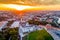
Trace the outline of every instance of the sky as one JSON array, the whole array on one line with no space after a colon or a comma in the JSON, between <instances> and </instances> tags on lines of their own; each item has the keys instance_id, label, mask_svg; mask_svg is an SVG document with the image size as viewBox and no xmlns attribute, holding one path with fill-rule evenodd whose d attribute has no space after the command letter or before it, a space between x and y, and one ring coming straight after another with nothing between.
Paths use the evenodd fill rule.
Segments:
<instances>
[{"instance_id":1,"label":"sky","mask_svg":"<svg viewBox=\"0 0 60 40\"><path fill-rule=\"evenodd\" d=\"M53 5L55 6L51 5L47 6L43 5L39 6L31 6L25 5L27 6L23 5L11 4L0 4L1 6L0 5L0 10L60 10L60 5Z\"/></svg>"},{"instance_id":2,"label":"sky","mask_svg":"<svg viewBox=\"0 0 60 40\"><path fill-rule=\"evenodd\" d=\"M0 0L0 3L9 4L14 4L25 5L29 5L33 6L40 5L60 5L60 0Z\"/></svg>"},{"instance_id":3,"label":"sky","mask_svg":"<svg viewBox=\"0 0 60 40\"><path fill-rule=\"evenodd\" d=\"M16 10L22 10L26 9L39 10L37 9L42 10L60 10L60 0L0 0L0 6L1 4L0 9L0 10L4 9L2 10L9 10L7 9L11 10L13 9Z\"/></svg>"}]
</instances>

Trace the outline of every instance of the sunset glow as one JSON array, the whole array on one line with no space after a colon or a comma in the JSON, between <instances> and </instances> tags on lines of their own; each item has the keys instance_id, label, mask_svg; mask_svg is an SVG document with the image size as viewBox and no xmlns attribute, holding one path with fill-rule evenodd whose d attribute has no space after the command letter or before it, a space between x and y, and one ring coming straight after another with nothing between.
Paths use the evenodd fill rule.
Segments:
<instances>
[{"instance_id":1,"label":"sunset glow","mask_svg":"<svg viewBox=\"0 0 60 40\"><path fill-rule=\"evenodd\" d=\"M27 8L31 8L31 6L24 6L20 5L10 4L0 4L1 6L0 7L10 8L18 10L23 10Z\"/></svg>"},{"instance_id":2,"label":"sunset glow","mask_svg":"<svg viewBox=\"0 0 60 40\"><path fill-rule=\"evenodd\" d=\"M60 10L60 5L51 5L47 6L49 5L45 6L47 5L35 6L29 6L23 5L11 4L0 4L1 6L0 7L0 11L2 9L6 9L6 10L10 9L19 10L27 10L25 9L32 10Z\"/></svg>"}]
</instances>

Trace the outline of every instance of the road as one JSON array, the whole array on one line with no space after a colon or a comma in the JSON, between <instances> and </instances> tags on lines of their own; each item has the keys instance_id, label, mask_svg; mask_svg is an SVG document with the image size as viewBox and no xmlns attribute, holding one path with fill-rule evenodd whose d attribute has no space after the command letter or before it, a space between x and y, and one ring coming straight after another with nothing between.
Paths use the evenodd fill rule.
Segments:
<instances>
[{"instance_id":1,"label":"road","mask_svg":"<svg viewBox=\"0 0 60 40\"><path fill-rule=\"evenodd\" d=\"M47 31L54 39L55 40L60 40L60 34L58 30L56 30L50 29L52 30L47 30Z\"/></svg>"}]
</instances>

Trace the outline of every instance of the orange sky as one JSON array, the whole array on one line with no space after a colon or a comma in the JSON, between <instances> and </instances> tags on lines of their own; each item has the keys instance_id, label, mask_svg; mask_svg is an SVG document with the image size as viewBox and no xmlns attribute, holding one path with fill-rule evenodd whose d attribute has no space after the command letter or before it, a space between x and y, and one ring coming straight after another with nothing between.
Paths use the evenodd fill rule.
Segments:
<instances>
[{"instance_id":1,"label":"orange sky","mask_svg":"<svg viewBox=\"0 0 60 40\"><path fill-rule=\"evenodd\" d=\"M0 5L0 10L5 10L14 12L14 13L22 15L24 12L29 11L36 10L34 11L39 10L60 10L60 5L48 5L50 6L46 5L36 6L28 6L22 5L10 4L0 4L1 6Z\"/></svg>"},{"instance_id":2,"label":"orange sky","mask_svg":"<svg viewBox=\"0 0 60 40\"><path fill-rule=\"evenodd\" d=\"M60 5L47 5L35 6L28 6L22 5L10 4L0 4L1 6L0 5L0 10L20 10L18 11L25 10L60 10Z\"/></svg>"}]
</instances>

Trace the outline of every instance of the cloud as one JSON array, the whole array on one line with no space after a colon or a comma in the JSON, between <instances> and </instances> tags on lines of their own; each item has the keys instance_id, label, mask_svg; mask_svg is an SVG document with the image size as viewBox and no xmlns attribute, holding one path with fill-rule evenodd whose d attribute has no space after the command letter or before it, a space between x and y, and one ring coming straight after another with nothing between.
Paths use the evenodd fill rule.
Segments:
<instances>
[{"instance_id":1,"label":"cloud","mask_svg":"<svg viewBox=\"0 0 60 40\"><path fill-rule=\"evenodd\" d=\"M52 5L59 4L60 6L60 0L0 0L0 3L4 3L11 4L18 4L29 5Z\"/></svg>"}]
</instances>

